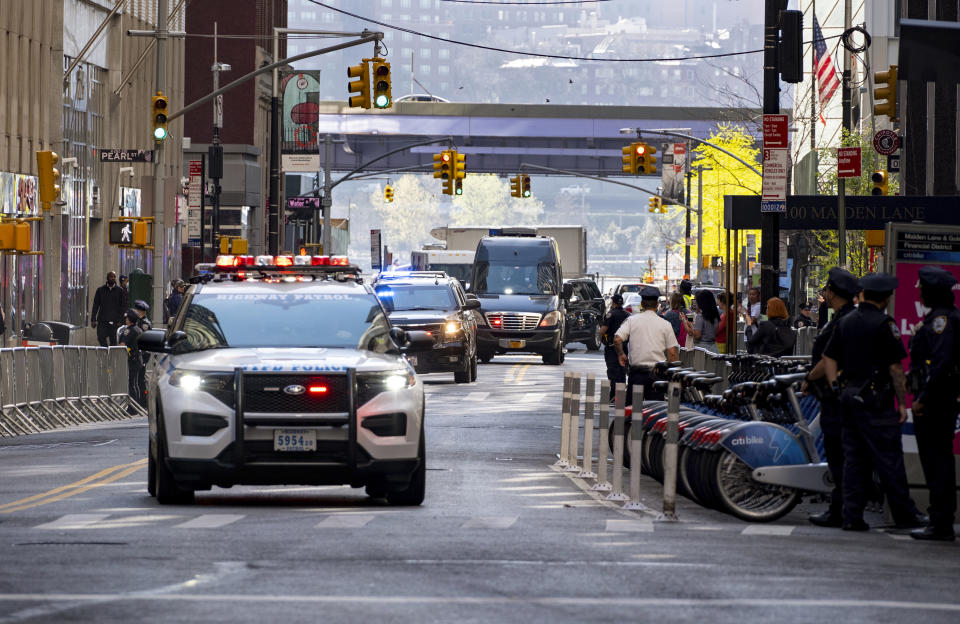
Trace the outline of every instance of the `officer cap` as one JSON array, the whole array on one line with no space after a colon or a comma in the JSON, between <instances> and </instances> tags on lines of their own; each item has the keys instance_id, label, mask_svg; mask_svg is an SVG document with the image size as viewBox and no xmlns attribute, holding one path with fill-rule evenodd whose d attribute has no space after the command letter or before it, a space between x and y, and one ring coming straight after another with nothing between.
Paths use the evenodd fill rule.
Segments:
<instances>
[{"instance_id":1,"label":"officer cap","mask_svg":"<svg viewBox=\"0 0 960 624\"><path fill-rule=\"evenodd\" d=\"M125 318L134 324L140 320L140 317L134 309L128 309L125 314Z\"/></svg>"},{"instance_id":2,"label":"officer cap","mask_svg":"<svg viewBox=\"0 0 960 624\"><path fill-rule=\"evenodd\" d=\"M924 266L919 271L920 285L936 288L950 289L957 283L957 279L949 272L941 267L937 266Z\"/></svg>"},{"instance_id":3,"label":"officer cap","mask_svg":"<svg viewBox=\"0 0 960 624\"><path fill-rule=\"evenodd\" d=\"M658 287L652 286L644 286L639 292L642 299L657 299L660 295L660 291Z\"/></svg>"},{"instance_id":4,"label":"officer cap","mask_svg":"<svg viewBox=\"0 0 960 624\"><path fill-rule=\"evenodd\" d=\"M836 293L842 296L845 295L851 298L862 290L861 281L848 271L839 267L829 269L827 286Z\"/></svg>"},{"instance_id":5,"label":"officer cap","mask_svg":"<svg viewBox=\"0 0 960 624\"><path fill-rule=\"evenodd\" d=\"M120 281L124 281L128 279L127 275L120 274L119 279Z\"/></svg>"},{"instance_id":6,"label":"officer cap","mask_svg":"<svg viewBox=\"0 0 960 624\"><path fill-rule=\"evenodd\" d=\"M613 294L611 297L611 302L615 304L622 305L624 300L623 301L623 296L620 294Z\"/></svg>"},{"instance_id":7,"label":"officer cap","mask_svg":"<svg viewBox=\"0 0 960 624\"><path fill-rule=\"evenodd\" d=\"M133 307L137 310L145 311L149 311L150 307L145 301L141 300L136 300Z\"/></svg>"},{"instance_id":8,"label":"officer cap","mask_svg":"<svg viewBox=\"0 0 960 624\"><path fill-rule=\"evenodd\" d=\"M870 274L861 278L861 283L863 290L879 293L889 293L896 289L899 283L897 278L885 273L879 272Z\"/></svg>"}]
</instances>

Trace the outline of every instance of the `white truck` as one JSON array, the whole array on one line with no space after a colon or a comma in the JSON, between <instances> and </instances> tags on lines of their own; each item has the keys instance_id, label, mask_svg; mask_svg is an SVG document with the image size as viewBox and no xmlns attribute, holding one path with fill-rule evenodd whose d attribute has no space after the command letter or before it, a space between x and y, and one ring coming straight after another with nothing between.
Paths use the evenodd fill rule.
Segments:
<instances>
[{"instance_id":1,"label":"white truck","mask_svg":"<svg viewBox=\"0 0 960 624\"><path fill-rule=\"evenodd\" d=\"M547 226L535 225L533 226L508 226L535 230L537 235L553 237L557 241L564 279L587 275L587 251L586 230L585 226L569 225ZM506 226L448 226L433 228L430 233L434 238L446 242L447 250L474 250L482 237L501 232Z\"/></svg>"},{"instance_id":2,"label":"white truck","mask_svg":"<svg viewBox=\"0 0 960 624\"><path fill-rule=\"evenodd\" d=\"M444 271L449 275L457 279L463 284L470 280L473 266L476 243L471 248L442 250L424 249L411 252L411 269L418 271Z\"/></svg>"}]
</instances>

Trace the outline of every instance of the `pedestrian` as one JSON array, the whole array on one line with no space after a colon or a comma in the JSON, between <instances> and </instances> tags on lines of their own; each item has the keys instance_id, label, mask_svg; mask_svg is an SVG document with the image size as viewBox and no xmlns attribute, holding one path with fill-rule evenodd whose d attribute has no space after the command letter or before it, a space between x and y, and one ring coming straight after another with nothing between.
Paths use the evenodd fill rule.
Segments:
<instances>
[{"instance_id":1,"label":"pedestrian","mask_svg":"<svg viewBox=\"0 0 960 624\"><path fill-rule=\"evenodd\" d=\"M118 279L118 283L124 293L123 309L127 309L130 307L129 302L129 296L128 279L127 275L120 274Z\"/></svg>"},{"instance_id":2,"label":"pedestrian","mask_svg":"<svg viewBox=\"0 0 960 624\"><path fill-rule=\"evenodd\" d=\"M664 393L653 390L653 366L662 360L675 361L679 359L679 345L670 323L656 314L657 300L660 294L659 288L652 286L646 286L640 291L642 312L629 316L615 333L614 344L621 365L628 368L626 402L631 405L634 384L644 387L644 400L664 400ZM623 342L629 342L629 359L623 348Z\"/></svg>"},{"instance_id":3,"label":"pedestrian","mask_svg":"<svg viewBox=\"0 0 960 624\"><path fill-rule=\"evenodd\" d=\"M914 332L910 347L910 378L915 397L912 407L914 426L919 456L929 491L929 526L911 532L911 537L922 540L955 541L955 534L953 526L957 504L955 462L953 447L957 415L960 408L960 312L957 308L952 290L958 279L941 267L926 266L919 270L920 295L923 305L930 309Z\"/></svg>"},{"instance_id":4,"label":"pedestrian","mask_svg":"<svg viewBox=\"0 0 960 624\"><path fill-rule=\"evenodd\" d=\"M825 298L825 291L821 291L818 295L817 328L821 329L830 321L829 314L831 309Z\"/></svg>"},{"instance_id":5,"label":"pedestrian","mask_svg":"<svg viewBox=\"0 0 960 624\"><path fill-rule=\"evenodd\" d=\"M865 531L870 529L863 517L871 466L875 468L883 492L889 505L897 529L920 528L926 524L909 495L901 439L901 426L906 420L906 381L901 361L907 356L895 321L884 312L899 281L886 273L873 273L861 279L863 290L858 308L845 315L839 322L823 354L826 376L832 391L837 393L842 421L842 442L844 451L843 516L842 529L852 531Z\"/></svg>"},{"instance_id":6,"label":"pedestrian","mask_svg":"<svg viewBox=\"0 0 960 624\"><path fill-rule=\"evenodd\" d=\"M703 348L713 353L717 353L716 335L719 328L720 314L716 301L712 292L708 290L700 290L695 297L697 312L692 323L686 316L682 320L687 334L693 337L693 346Z\"/></svg>"},{"instance_id":7,"label":"pedestrian","mask_svg":"<svg viewBox=\"0 0 960 624\"><path fill-rule=\"evenodd\" d=\"M747 353L767 355L777 357L792 355L796 341L796 334L789 324L789 316L785 305L782 299L774 297L767 301L767 320L761 320L753 327L754 319L748 315L745 331L747 338Z\"/></svg>"},{"instance_id":8,"label":"pedestrian","mask_svg":"<svg viewBox=\"0 0 960 624\"><path fill-rule=\"evenodd\" d=\"M794 328L799 329L806 327L814 327L817 325L817 321L812 317L811 312L812 312L811 307L808 303L803 303L800 307L800 312L795 321L794 322Z\"/></svg>"},{"instance_id":9,"label":"pedestrian","mask_svg":"<svg viewBox=\"0 0 960 624\"><path fill-rule=\"evenodd\" d=\"M623 308L623 296L615 293L611 298L611 307L600 328L601 338L604 345L604 354L607 377L610 381L610 391L609 402L613 401L615 394L615 383L626 383L626 369L621 365L617 351L614 346L614 335L629 315Z\"/></svg>"},{"instance_id":10,"label":"pedestrian","mask_svg":"<svg viewBox=\"0 0 960 624\"><path fill-rule=\"evenodd\" d=\"M176 316L183 299L183 295L185 287L185 283L181 280L177 279L172 282L172 288L171 293L164 302L164 318L168 324L172 322L172 318Z\"/></svg>"},{"instance_id":11,"label":"pedestrian","mask_svg":"<svg viewBox=\"0 0 960 624\"><path fill-rule=\"evenodd\" d=\"M129 308L124 315L124 325L119 332L120 344L126 347L128 358L128 394L142 407L146 407L145 393L141 383L143 364L138 344L142 332L137 324L140 318L135 310ZM127 411L132 413L131 408Z\"/></svg>"},{"instance_id":12,"label":"pedestrian","mask_svg":"<svg viewBox=\"0 0 960 624\"><path fill-rule=\"evenodd\" d=\"M762 312L760 291L758 287L752 285L747 292L747 306L740 305L740 313L746 323L748 318L755 323L759 320Z\"/></svg>"},{"instance_id":13,"label":"pedestrian","mask_svg":"<svg viewBox=\"0 0 960 624\"><path fill-rule=\"evenodd\" d=\"M688 279L682 279L678 286L678 289L683 298L685 310L692 310L694 298L692 294L692 282Z\"/></svg>"},{"instance_id":14,"label":"pedestrian","mask_svg":"<svg viewBox=\"0 0 960 624\"><path fill-rule=\"evenodd\" d=\"M124 311L124 291L117 283L117 274L113 271L109 271L106 276L106 283L96 289L91 316L91 326L97 330L97 336L100 346L117 345L117 330L120 326Z\"/></svg>"},{"instance_id":15,"label":"pedestrian","mask_svg":"<svg viewBox=\"0 0 960 624\"><path fill-rule=\"evenodd\" d=\"M817 397L820 402L820 425L823 436L824 451L833 482L829 507L822 513L811 515L808 519L813 524L824 527L841 527L843 522L843 506L842 489L844 481L843 466L844 461L841 412L837 403L837 397L828 392L825 380L825 365L822 358L824 349L832 337L839 320L855 309L852 300L861 289L859 280L852 273L835 266L828 273L828 281L823 293L824 300L834 312L833 318L827 323L814 340L811 357L812 368L808 375L803 389Z\"/></svg>"},{"instance_id":16,"label":"pedestrian","mask_svg":"<svg viewBox=\"0 0 960 624\"><path fill-rule=\"evenodd\" d=\"M669 322L672 327L679 344L684 344L686 335L682 320L685 316L686 312L684 305L684 297L678 290L670 295L669 304L669 309L663 314L663 318Z\"/></svg>"},{"instance_id":17,"label":"pedestrian","mask_svg":"<svg viewBox=\"0 0 960 624\"><path fill-rule=\"evenodd\" d=\"M733 297L732 293L728 292L722 292L717 295L717 305L720 312L720 317L715 340L717 349L717 353L723 354L727 353L727 346L728 314Z\"/></svg>"}]
</instances>

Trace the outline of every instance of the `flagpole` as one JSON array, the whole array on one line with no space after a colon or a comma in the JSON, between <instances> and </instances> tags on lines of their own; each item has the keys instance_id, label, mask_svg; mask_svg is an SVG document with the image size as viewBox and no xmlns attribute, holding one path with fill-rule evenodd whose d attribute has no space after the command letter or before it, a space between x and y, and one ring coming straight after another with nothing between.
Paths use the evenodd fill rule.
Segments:
<instances>
[{"instance_id":1,"label":"flagpole","mask_svg":"<svg viewBox=\"0 0 960 624\"><path fill-rule=\"evenodd\" d=\"M811 26L811 76L810 121L811 125L810 140L810 149L812 154L811 173L811 186L813 195L818 195L817 175L818 171L818 155L816 151L816 131L817 109L816 103L817 97L817 80L815 26L814 21L816 17L816 1L812 0L811 7L812 18L810 22Z\"/></svg>"}]
</instances>

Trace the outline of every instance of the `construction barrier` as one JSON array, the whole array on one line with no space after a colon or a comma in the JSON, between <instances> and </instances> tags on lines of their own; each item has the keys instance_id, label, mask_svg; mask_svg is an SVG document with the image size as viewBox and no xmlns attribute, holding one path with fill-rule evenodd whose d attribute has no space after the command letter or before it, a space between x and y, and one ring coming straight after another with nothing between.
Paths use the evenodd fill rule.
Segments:
<instances>
[{"instance_id":1,"label":"construction barrier","mask_svg":"<svg viewBox=\"0 0 960 624\"><path fill-rule=\"evenodd\" d=\"M22 435L93 422L128 419L133 416L141 416L146 413L127 393L128 373L126 347L67 346L20 347L0 349L0 437Z\"/></svg>"}]
</instances>

